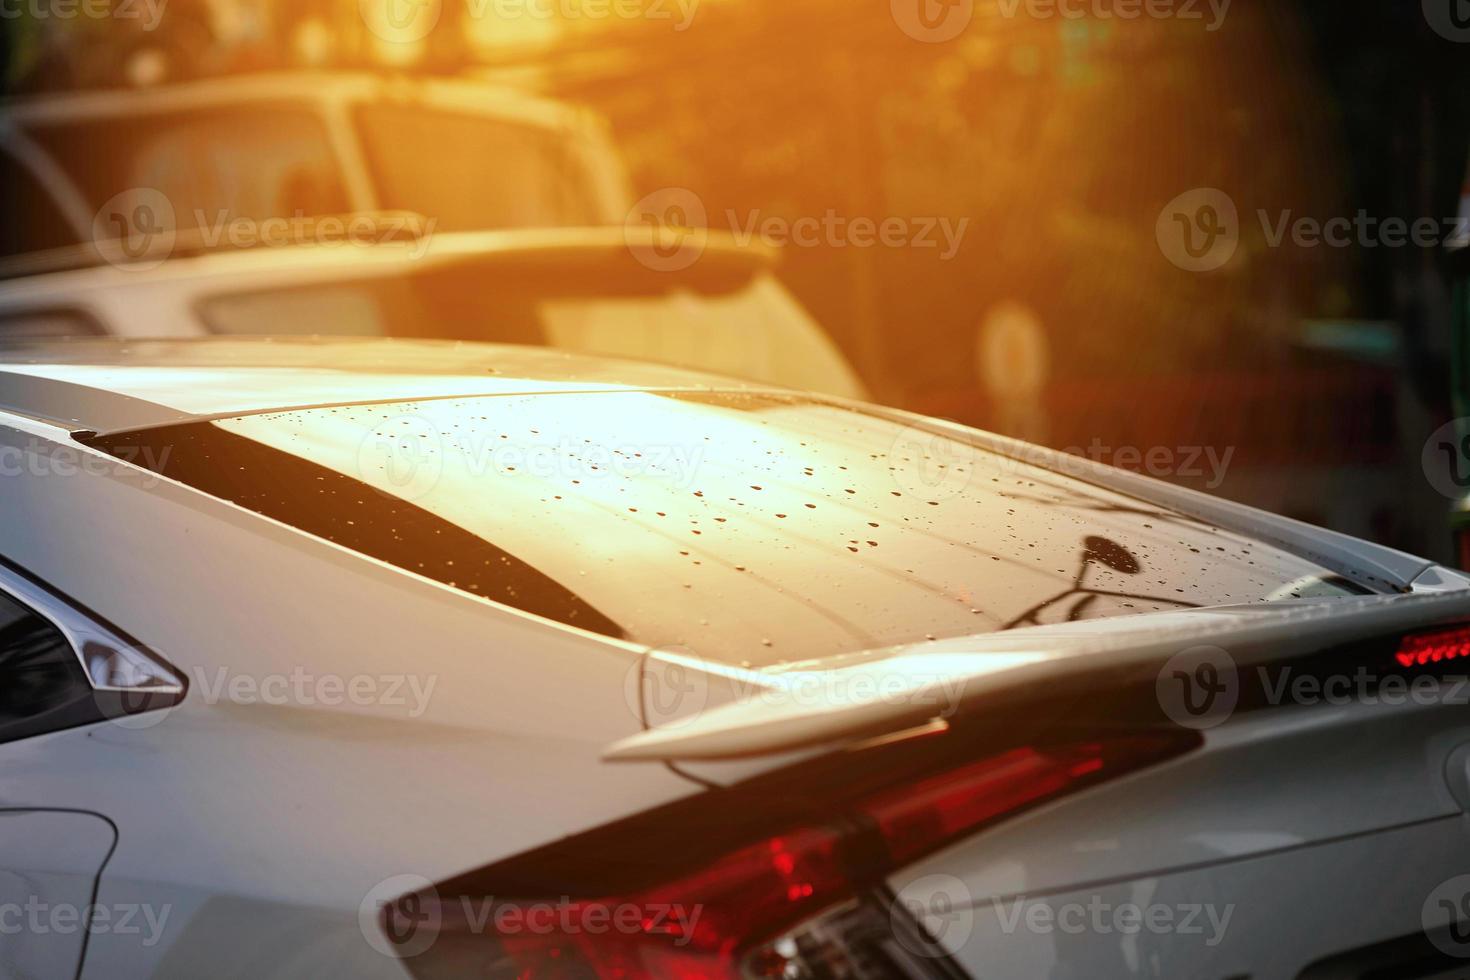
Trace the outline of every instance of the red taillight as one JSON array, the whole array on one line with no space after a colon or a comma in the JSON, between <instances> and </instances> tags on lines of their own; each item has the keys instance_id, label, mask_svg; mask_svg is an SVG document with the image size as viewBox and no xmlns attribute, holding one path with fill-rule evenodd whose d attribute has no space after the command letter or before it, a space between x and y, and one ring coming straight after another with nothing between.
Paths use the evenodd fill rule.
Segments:
<instances>
[{"instance_id":1,"label":"red taillight","mask_svg":"<svg viewBox=\"0 0 1470 980\"><path fill-rule=\"evenodd\" d=\"M734 849L699 870L654 887L604 899L556 901L554 913L544 901L508 903L524 916L504 916L506 904L471 941L474 923L445 907L440 929L454 935L460 956L472 940L477 976L523 980L565 980L594 977L617 980L737 980L752 953L759 950L757 975L786 976L774 941L864 893L902 866L1033 804L1175 755L1189 746L1177 737L1145 734L1056 747L1020 748L850 802L828 825L796 828ZM844 956L851 951L823 947L822 957ZM443 970L416 971L424 976L451 975ZM544 909L540 927L533 916L537 908Z\"/></svg>"},{"instance_id":2,"label":"red taillight","mask_svg":"<svg viewBox=\"0 0 1470 980\"><path fill-rule=\"evenodd\" d=\"M1103 771L1105 763L1100 743L1040 751L1026 747L879 795L862 806L875 820L895 867L910 862L946 842L1006 814L1043 799L1064 793L1072 784Z\"/></svg>"},{"instance_id":3,"label":"red taillight","mask_svg":"<svg viewBox=\"0 0 1470 980\"><path fill-rule=\"evenodd\" d=\"M842 835L829 829L807 829L761 841L731 853L695 875L632 896L572 903L562 921L573 925L570 934L500 937L516 969L503 975L525 980L582 976L631 980L709 980L739 977L735 958L746 944L776 935L852 892L841 855ZM624 924L590 931L589 922Z\"/></svg>"},{"instance_id":4,"label":"red taillight","mask_svg":"<svg viewBox=\"0 0 1470 980\"><path fill-rule=\"evenodd\" d=\"M1407 637L1401 641L1396 657L1399 664L1404 667L1425 666L1430 664L1470 657L1470 626Z\"/></svg>"}]
</instances>

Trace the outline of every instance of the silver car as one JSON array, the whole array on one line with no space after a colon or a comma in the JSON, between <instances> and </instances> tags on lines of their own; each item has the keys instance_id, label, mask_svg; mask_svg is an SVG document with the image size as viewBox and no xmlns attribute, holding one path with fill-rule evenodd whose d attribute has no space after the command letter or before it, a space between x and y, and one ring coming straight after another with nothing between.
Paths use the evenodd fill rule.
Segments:
<instances>
[{"instance_id":1,"label":"silver car","mask_svg":"<svg viewBox=\"0 0 1470 980\"><path fill-rule=\"evenodd\" d=\"M0 459L7 519L0 526L0 662L9 673L0 725L0 929L8 975L49 977L472 977L1213 978L1460 977L1470 959L1470 722L1462 666L1470 649L1470 580L1419 558L1006 439L853 401L544 349L466 344L220 340L19 346L0 364Z\"/></svg>"}]
</instances>

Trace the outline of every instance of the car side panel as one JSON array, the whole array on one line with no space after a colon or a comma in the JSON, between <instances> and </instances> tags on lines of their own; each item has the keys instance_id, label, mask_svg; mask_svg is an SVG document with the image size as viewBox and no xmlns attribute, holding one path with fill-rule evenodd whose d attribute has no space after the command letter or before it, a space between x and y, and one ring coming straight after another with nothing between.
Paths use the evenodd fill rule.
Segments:
<instances>
[{"instance_id":1,"label":"car side panel","mask_svg":"<svg viewBox=\"0 0 1470 980\"><path fill-rule=\"evenodd\" d=\"M1049 893L988 896L963 905L964 895L940 875L916 883L900 897L972 976L995 980L1180 980L1293 980L1314 963L1337 954L1421 932L1426 902L1445 879L1470 872L1470 855L1462 819L1457 817L1249 859Z\"/></svg>"}]
</instances>

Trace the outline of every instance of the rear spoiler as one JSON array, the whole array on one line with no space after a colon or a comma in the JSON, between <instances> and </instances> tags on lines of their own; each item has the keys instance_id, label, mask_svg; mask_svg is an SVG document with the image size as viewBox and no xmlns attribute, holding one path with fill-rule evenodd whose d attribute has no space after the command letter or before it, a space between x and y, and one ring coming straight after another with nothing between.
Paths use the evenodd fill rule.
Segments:
<instances>
[{"instance_id":1,"label":"rear spoiler","mask_svg":"<svg viewBox=\"0 0 1470 980\"><path fill-rule=\"evenodd\" d=\"M1037 627L929 643L817 663L781 672L743 671L702 662L699 667L741 694L711 709L612 743L602 755L608 761L683 761L740 759L859 742L929 726L941 727L954 715L1006 710L1025 697L1104 690L1129 685L1152 684L1172 657L1202 645L1220 648L1238 669L1308 657L1346 645L1470 621L1470 590L1423 594L1294 601L1150 614ZM836 691L836 697L797 697L797 691ZM647 656L657 662L668 657L655 651Z\"/></svg>"},{"instance_id":2,"label":"rear spoiler","mask_svg":"<svg viewBox=\"0 0 1470 980\"><path fill-rule=\"evenodd\" d=\"M1390 595L1150 614L1050 626L917 645L780 672L744 671L698 660L676 665L719 679L709 684L738 695L692 719L654 728L610 745L603 755L608 760L708 760L745 758L888 734L934 722L938 705L971 712L1030 692L1034 685L1080 686L1119 682L1118 672L1133 672L1130 682L1149 681L1169 658L1195 645L1224 645L1239 666L1291 659L1359 640L1470 619L1470 578L1413 555L1094 461L909 412L866 405L863 410L1015 460L1048 469L1155 504L1287 550ZM783 691L814 683L854 691L881 685L881 694L820 703L784 696ZM650 661L679 659L651 652ZM843 670L856 682L842 686Z\"/></svg>"}]
</instances>

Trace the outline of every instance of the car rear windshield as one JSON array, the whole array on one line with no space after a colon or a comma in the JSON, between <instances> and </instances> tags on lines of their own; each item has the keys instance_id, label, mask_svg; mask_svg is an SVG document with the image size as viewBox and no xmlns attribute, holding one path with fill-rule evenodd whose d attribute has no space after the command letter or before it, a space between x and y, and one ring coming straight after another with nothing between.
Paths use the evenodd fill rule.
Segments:
<instances>
[{"instance_id":1,"label":"car rear windshield","mask_svg":"<svg viewBox=\"0 0 1470 980\"><path fill-rule=\"evenodd\" d=\"M94 438L92 444L127 458L152 460L165 476L451 587L557 621L648 645L684 648L701 657L757 666L1031 625L1205 606L1363 593L1369 590L1289 552L1063 475L869 413L808 398L743 393L620 391L459 398L260 414Z\"/></svg>"}]
</instances>

